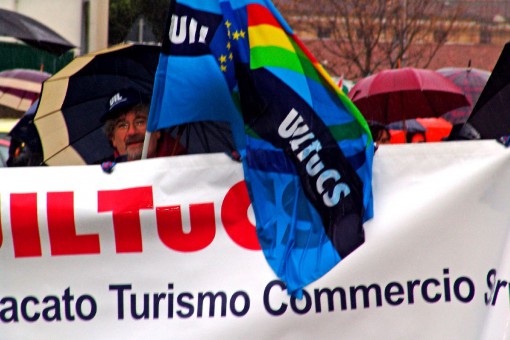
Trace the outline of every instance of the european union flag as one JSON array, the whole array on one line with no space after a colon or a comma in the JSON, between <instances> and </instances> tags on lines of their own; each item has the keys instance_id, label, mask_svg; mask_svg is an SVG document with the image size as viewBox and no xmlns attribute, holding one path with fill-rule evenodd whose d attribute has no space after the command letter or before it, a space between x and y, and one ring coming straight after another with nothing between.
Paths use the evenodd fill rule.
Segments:
<instances>
[{"instance_id":1,"label":"european union flag","mask_svg":"<svg viewBox=\"0 0 510 340\"><path fill-rule=\"evenodd\" d=\"M157 72L149 122L149 130L198 121L224 121L230 124L237 148L242 157L246 181L255 214L259 241L268 262L279 278L285 282L290 293L299 297L303 287L319 278L364 242L363 222L372 217L372 193L371 189L373 145L367 124L359 112L297 38L269 0L219 0L213 1L180 0L171 2L166 37Z\"/></svg>"}]
</instances>

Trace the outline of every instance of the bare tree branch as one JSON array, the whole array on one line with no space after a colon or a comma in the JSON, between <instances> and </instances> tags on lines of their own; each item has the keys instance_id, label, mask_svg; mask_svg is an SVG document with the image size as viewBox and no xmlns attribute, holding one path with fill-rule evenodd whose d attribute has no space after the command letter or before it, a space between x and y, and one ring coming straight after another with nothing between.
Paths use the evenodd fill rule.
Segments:
<instances>
[{"instance_id":1,"label":"bare tree branch","mask_svg":"<svg viewBox=\"0 0 510 340\"><path fill-rule=\"evenodd\" d=\"M431 0L305 0L276 0L276 4L294 29L299 31L299 35L309 37L308 44L312 46L316 56L331 73L338 74L338 70L344 70L353 78L364 77L385 68L395 68L400 66L427 67L437 52L446 42L449 35L462 14L462 8L446 1ZM315 44L313 37L319 41Z\"/></svg>"}]
</instances>

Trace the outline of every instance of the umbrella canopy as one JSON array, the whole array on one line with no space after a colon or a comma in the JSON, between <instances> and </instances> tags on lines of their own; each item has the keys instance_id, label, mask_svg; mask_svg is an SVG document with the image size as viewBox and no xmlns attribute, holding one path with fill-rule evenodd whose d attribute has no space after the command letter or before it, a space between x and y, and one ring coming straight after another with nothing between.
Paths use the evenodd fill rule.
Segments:
<instances>
[{"instance_id":1,"label":"umbrella canopy","mask_svg":"<svg viewBox=\"0 0 510 340\"><path fill-rule=\"evenodd\" d=\"M438 72L451 80L464 91L464 93L471 102L470 106L458 108L442 115L442 117L454 124L458 124L465 123L469 116L488 80L490 76L491 72L484 70L468 67L464 68L458 67L447 67L436 70Z\"/></svg>"},{"instance_id":2,"label":"umbrella canopy","mask_svg":"<svg viewBox=\"0 0 510 340\"><path fill-rule=\"evenodd\" d=\"M42 49L51 53L57 54L61 54L75 47L75 46L47 26L29 17L16 12L3 9L0 9L0 36L12 37L20 40L31 46Z\"/></svg>"},{"instance_id":3,"label":"umbrella canopy","mask_svg":"<svg viewBox=\"0 0 510 340\"><path fill-rule=\"evenodd\" d=\"M14 69L0 72L0 104L14 109L20 111L27 111L33 103L40 95L43 81L49 78L51 74L39 71L26 69Z\"/></svg>"},{"instance_id":4,"label":"umbrella canopy","mask_svg":"<svg viewBox=\"0 0 510 340\"><path fill-rule=\"evenodd\" d=\"M68 165L95 164L112 157L113 151L107 138L102 130L103 124L100 119L105 112L111 96L122 88L131 87L143 92L152 93L155 72L158 62L160 47L155 45L131 44L120 44L104 50L78 57L44 83L39 105L35 115L34 122L39 134L43 148L44 162L48 165Z\"/></svg>"},{"instance_id":5,"label":"umbrella canopy","mask_svg":"<svg viewBox=\"0 0 510 340\"><path fill-rule=\"evenodd\" d=\"M471 138L492 139L510 135L510 117L508 108L510 99L510 70L509 66L510 54L510 43L506 43L484 88L467 121L467 131L472 128L476 131Z\"/></svg>"},{"instance_id":6,"label":"umbrella canopy","mask_svg":"<svg viewBox=\"0 0 510 340\"><path fill-rule=\"evenodd\" d=\"M424 142L437 142L442 141L450 135L453 124L441 117L437 118L419 118L406 120L405 125L406 130L410 137L414 134L422 134L425 138ZM390 123L387 127L391 130L404 130L404 122L401 121ZM393 139L393 133L391 142L394 143L397 138ZM405 142L405 138L404 140L401 142Z\"/></svg>"},{"instance_id":7,"label":"umbrella canopy","mask_svg":"<svg viewBox=\"0 0 510 340\"><path fill-rule=\"evenodd\" d=\"M380 122L386 124L397 121L421 117L437 117L446 112L459 107L471 105L461 89L450 80L435 71L415 68L403 68L382 71L374 75L362 79L354 85L348 95L366 119Z\"/></svg>"},{"instance_id":8,"label":"umbrella canopy","mask_svg":"<svg viewBox=\"0 0 510 340\"><path fill-rule=\"evenodd\" d=\"M9 134L11 141L7 163L8 167L25 166L37 166L42 164L42 150L39 136L35 127L33 120L39 102L37 99L24 114L14 127L10 130Z\"/></svg>"},{"instance_id":9,"label":"umbrella canopy","mask_svg":"<svg viewBox=\"0 0 510 340\"><path fill-rule=\"evenodd\" d=\"M197 154L222 152L232 156L238 155L235 145L230 126L227 122L215 121L201 121L199 122L187 123L166 129L167 132L185 148L187 154Z\"/></svg>"}]
</instances>

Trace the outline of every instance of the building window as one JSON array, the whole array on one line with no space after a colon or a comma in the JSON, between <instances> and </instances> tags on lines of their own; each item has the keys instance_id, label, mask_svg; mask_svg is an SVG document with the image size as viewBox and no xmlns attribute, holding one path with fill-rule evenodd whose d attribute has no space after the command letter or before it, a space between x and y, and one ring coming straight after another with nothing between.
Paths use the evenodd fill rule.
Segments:
<instances>
[{"instance_id":1,"label":"building window","mask_svg":"<svg viewBox=\"0 0 510 340\"><path fill-rule=\"evenodd\" d=\"M490 31L486 28L482 28L480 31L480 44L490 44L492 39L492 32Z\"/></svg>"},{"instance_id":2,"label":"building window","mask_svg":"<svg viewBox=\"0 0 510 340\"><path fill-rule=\"evenodd\" d=\"M317 30L317 34L318 38L328 38L330 37L332 32L331 28L327 27L319 26Z\"/></svg>"}]
</instances>

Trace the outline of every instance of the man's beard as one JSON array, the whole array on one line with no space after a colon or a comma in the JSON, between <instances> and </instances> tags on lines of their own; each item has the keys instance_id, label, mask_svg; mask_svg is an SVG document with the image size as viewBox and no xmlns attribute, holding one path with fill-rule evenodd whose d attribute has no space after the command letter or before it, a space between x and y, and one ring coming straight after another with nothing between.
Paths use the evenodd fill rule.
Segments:
<instances>
[{"instance_id":1,"label":"man's beard","mask_svg":"<svg viewBox=\"0 0 510 340\"><path fill-rule=\"evenodd\" d=\"M143 146L144 141L145 137L143 134L136 134L129 137L126 139L127 153L127 157L128 161L135 160L140 160L142 156ZM134 148L129 146L129 145L133 143L141 143L141 146L139 147Z\"/></svg>"}]
</instances>

